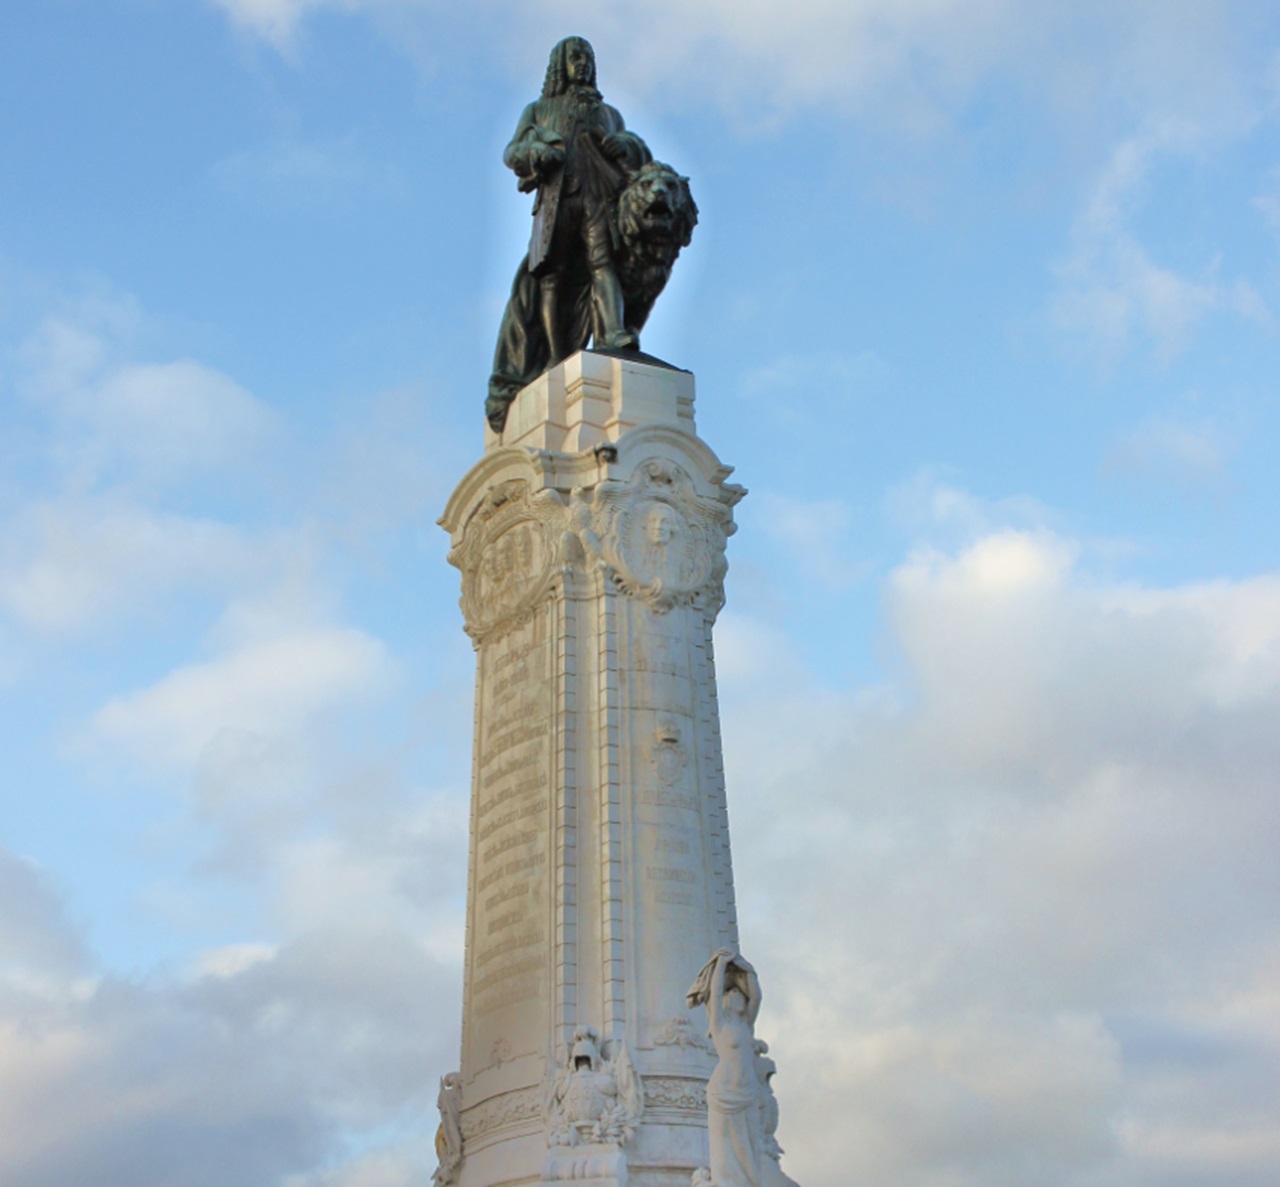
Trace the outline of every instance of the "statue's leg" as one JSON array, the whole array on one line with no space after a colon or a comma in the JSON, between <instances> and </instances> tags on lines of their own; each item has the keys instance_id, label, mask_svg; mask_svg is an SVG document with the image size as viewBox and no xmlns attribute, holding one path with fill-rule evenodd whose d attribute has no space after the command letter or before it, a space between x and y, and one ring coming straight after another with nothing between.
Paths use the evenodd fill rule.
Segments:
<instances>
[{"instance_id":1,"label":"statue's leg","mask_svg":"<svg viewBox=\"0 0 1280 1187\"><path fill-rule=\"evenodd\" d=\"M609 350L639 347L639 336L626 329L624 318L624 297L613 261L607 216L602 207L588 212L584 222L584 231L591 282L595 344Z\"/></svg>"},{"instance_id":2,"label":"statue's leg","mask_svg":"<svg viewBox=\"0 0 1280 1187\"><path fill-rule=\"evenodd\" d=\"M639 339L637 335L626 329L623 319L623 299L621 286L614 268L610 265L592 269L592 290L598 344L607 349L622 349L639 347Z\"/></svg>"},{"instance_id":3,"label":"statue's leg","mask_svg":"<svg viewBox=\"0 0 1280 1187\"><path fill-rule=\"evenodd\" d=\"M495 431L500 433L505 423L508 408L518 392L547 368L547 350L539 309L539 280L528 271L526 256L517 271L499 333L486 405L486 415Z\"/></svg>"},{"instance_id":4,"label":"statue's leg","mask_svg":"<svg viewBox=\"0 0 1280 1187\"><path fill-rule=\"evenodd\" d=\"M567 354L561 329L560 314L560 277L558 271L553 271L540 278L540 314L544 333L548 348L548 367L554 366L565 358Z\"/></svg>"}]
</instances>

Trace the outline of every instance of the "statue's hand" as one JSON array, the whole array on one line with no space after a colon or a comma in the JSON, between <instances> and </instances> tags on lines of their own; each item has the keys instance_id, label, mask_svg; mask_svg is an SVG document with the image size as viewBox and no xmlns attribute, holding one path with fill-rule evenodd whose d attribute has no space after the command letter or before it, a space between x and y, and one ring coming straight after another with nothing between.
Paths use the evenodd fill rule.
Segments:
<instances>
[{"instance_id":1,"label":"statue's hand","mask_svg":"<svg viewBox=\"0 0 1280 1187\"><path fill-rule=\"evenodd\" d=\"M565 156L564 149L561 145L542 142L534 145L530 154L530 161L534 172L540 177L547 177L562 165Z\"/></svg>"}]
</instances>

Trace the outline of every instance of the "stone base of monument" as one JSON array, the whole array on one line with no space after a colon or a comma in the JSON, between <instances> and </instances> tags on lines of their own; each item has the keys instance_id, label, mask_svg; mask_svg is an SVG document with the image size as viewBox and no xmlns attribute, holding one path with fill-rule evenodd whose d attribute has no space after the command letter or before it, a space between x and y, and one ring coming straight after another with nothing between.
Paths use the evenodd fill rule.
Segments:
<instances>
[{"instance_id":1,"label":"stone base of monument","mask_svg":"<svg viewBox=\"0 0 1280 1187\"><path fill-rule=\"evenodd\" d=\"M507 422L501 435L485 425L485 452L501 446L523 446L534 449L574 453L616 441L627 430L643 424L666 424L693 434L694 375L638 353L582 351L571 356L523 389L509 410Z\"/></svg>"},{"instance_id":2,"label":"stone base of monument","mask_svg":"<svg viewBox=\"0 0 1280 1187\"><path fill-rule=\"evenodd\" d=\"M442 517L462 579L461 607L478 656L461 1065L441 1087L442 1152L436 1187L488 1187L543 1182L599 1187L687 1187L696 1168L717 1165L708 1138L706 1083L715 1065L704 1012L685 1001L690 982L716 950L736 950L737 931L711 630L721 605L733 506L745 493L694 429L694 376L647 357L584 350L519 392L500 436L486 428L484 455L459 484ZM766 1077L761 1070L760 1134L767 1124Z\"/></svg>"},{"instance_id":3,"label":"stone base of monument","mask_svg":"<svg viewBox=\"0 0 1280 1187\"><path fill-rule=\"evenodd\" d=\"M573 1182L580 1187L627 1187L627 1164L625 1155L619 1149L600 1146L582 1146L554 1151L544 1159L540 1181L547 1183Z\"/></svg>"}]
</instances>

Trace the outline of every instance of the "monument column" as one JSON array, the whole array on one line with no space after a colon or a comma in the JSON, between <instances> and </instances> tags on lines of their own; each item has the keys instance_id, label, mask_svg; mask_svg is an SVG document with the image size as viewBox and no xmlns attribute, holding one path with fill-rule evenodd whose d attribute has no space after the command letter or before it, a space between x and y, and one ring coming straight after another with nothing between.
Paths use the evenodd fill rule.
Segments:
<instances>
[{"instance_id":1,"label":"monument column","mask_svg":"<svg viewBox=\"0 0 1280 1187\"><path fill-rule=\"evenodd\" d=\"M581 351L536 379L512 403L501 435L487 428L485 454L457 487L440 522L451 535L450 561L462 571L462 610L477 660L461 1068L441 1083L441 1182L476 1187L569 1180L592 1187L687 1187L693 1171L708 1164L706 1082L715 1064L703 1013L686 1005L686 990L711 951L736 948L737 936L711 630L723 598L726 538L734 531L732 508L745 492L695 432L693 375L634 354Z\"/></svg>"}]
</instances>

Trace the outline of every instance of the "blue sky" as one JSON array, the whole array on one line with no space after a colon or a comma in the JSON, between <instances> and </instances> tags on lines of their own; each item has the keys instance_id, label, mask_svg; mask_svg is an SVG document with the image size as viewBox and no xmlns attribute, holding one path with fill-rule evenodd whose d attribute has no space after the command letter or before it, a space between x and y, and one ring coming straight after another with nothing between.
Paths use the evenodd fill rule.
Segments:
<instances>
[{"instance_id":1,"label":"blue sky","mask_svg":"<svg viewBox=\"0 0 1280 1187\"><path fill-rule=\"evenodd\" d=\"M893 1182L911 1187L1269 1187L1280 1178L1280 931L1276 928L1280 679L1277 356L1280 309L1280 12L1252 3L819 0L620 3L389 0L10 0L0 13L0 746L0 1116L0 1180L16 1186L418 1187L430 1178L435 1080L457 1060L472 660L436 515L481 448L481 408L497 324L529 216L499 156L556 40L575 31L595 43L603 92L661 157L689 175L702 220L644 337L645 349L697 373L699 431L746 485L717 645L744 950L761 971L790 1173L807 1187Z\"/></svg>"}]
</instances>

